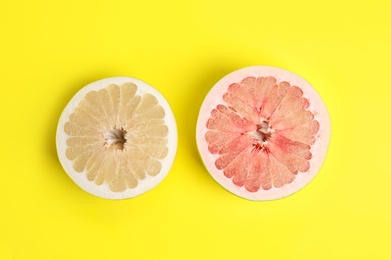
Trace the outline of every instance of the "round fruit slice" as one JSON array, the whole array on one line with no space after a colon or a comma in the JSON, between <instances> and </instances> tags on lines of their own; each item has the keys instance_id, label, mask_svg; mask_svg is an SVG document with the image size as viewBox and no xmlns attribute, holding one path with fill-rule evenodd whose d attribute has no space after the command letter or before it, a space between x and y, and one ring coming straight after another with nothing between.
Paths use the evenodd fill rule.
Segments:
<instances>
[{"instance_id":1,"label":"round fruit slice","mask_svg":"<svg viewBox=\"0 0 391 260\"><path fill-rule=\"evenodd\" d=\"M99 197L110 199L123 199L137 196L151 189L161 182L167 175L173 163L177 147L177 131L174 116L167 102L159 92L148 84L137 79L126 77L113 77L94 82L84 87L73 97L65 108L60 118L57 130L56 140L58 156L64 169L73 181L84 190Z\"/></svg>"},{"instance_id":2,"label":"round fruit slice","mask_svg":"<svg viewBox=\"0 0 391 260\"><path fill-rule=\"evenodd\" d=\"M196 135L198 148L202 159L207 169L215 180L229 191L241 197L251 200L270 200L285 197L299 190L312 180L320 169L325 159L330 139L331 127L329 114L321 98L311 85L296 74L279 68L264 66L256 66L242 69L229 74L220 80L208 93L201 107L197 124Z\"/></svg>"}]
</instances>

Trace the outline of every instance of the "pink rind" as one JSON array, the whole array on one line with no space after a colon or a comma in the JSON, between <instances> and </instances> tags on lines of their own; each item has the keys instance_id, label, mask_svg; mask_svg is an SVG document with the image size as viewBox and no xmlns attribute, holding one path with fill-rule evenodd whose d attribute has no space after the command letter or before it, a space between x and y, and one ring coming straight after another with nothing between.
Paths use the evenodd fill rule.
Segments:
<instances>
[{"instance_id":1,"label":"pink rind","mask_svg":"<svg viewBox=\"0 0 391 260\"><path fill-rule=\"evenodd\" d=\"M275 67L267 66L254 66L237 70L225 76L215 84L206 96L200 110L197 123L196 132L196 140L201 158L206 168L216 182L230 192L245 199L257 201L261 201L279 199L291 195L305 187L317 174L325 161L331 136L331 120L327 109L323 101L320 96L312 86L305 80L296 74L287 70ZM249 192L243 187L239 187L234 184L231 179L225 177L222 170L218 170L215 166L215 162L219 155L208 152L208 145L205 139L205 133L207 132L206 123L210 115L210 111L219 104L225 104L222 97L230 84L239 82L244 78L250 76L257 77L268 76L272 76L276 78L278 82L282 81L286 81L293 85L299 86L302 89L304 97L310 100L310 105L307 109L314 114L314 119L318 121L320 125L320 129L316 135L317 139L311 150L312 156L310 170L305 173L299 173L293 182L280 188L273 187L269 190L263 190L261 189L256 192Z\"/></svg>"}]
</instances>

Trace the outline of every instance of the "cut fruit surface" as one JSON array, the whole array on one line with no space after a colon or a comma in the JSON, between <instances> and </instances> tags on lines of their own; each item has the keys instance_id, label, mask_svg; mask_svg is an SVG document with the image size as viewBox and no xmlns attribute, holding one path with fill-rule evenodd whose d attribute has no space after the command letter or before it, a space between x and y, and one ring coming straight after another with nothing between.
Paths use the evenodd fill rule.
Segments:
<instances>
[{"instance_id":1,"label":"cut fruit surface","mask_svg":"<svg viewBox=\"0 0 391 260\"><path fill-rule=\"evenodd\" d=\"M84 190L96 196L109 199L123 199L137 196L153 188L165 178L172 166L177 151L177 132L175 120L172 111L164 97L155 89L146 83L137 79L126 77L113 77L94 82L81 89L71 100L65 108L58 123L56 138L57 151L59 159L64 169L73 181Z\"/></svg>"},{"instance_id":2,"label":"cut fruit surface","mask_svg":"<svg viewBox=\"0 0 391 260\"><path fill-rule=\"evenodd\" d=\"M313 179L320 169L325 159L329 144L331 132L330 118L327 109L319 95L309 83L294 73L278 68L266 66L254 66L235 71L222 78L208 93L200 109L197 125L196 134L198 148L202 159L211 176L220 184L229 191L241 197L251 200L269 200L285 197L301 189Z\"/></svg>"}]
</instances>

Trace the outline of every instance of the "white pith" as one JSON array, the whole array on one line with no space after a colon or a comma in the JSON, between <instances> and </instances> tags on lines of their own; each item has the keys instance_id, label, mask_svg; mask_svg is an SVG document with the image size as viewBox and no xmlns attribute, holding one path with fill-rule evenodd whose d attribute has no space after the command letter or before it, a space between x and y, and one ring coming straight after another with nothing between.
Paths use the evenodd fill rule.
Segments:
<instances>
[{"instance_id":1,"label":"white pith","mask_svg":"<svg viewBox=\"0 0 391 260\"><path fill-rule=\"evenodd\" d=\"M124 144L122 143L126 142L123 131L120 129L113 129L104 133L104 139L106 140L107 146L109 146L113 144L119 143Z\"/></svg>"},{"instance_id":2,"label":"white pith","mask_svg":"<svg viewBox=\"0 0 391 260\"><path fill-rule=\"evenodd\" d=\"M177 131L175 119L172 111L166 99L154 88L148 84L140 80L129 77L112 77L93 82L78 91L69 102L63 111L60 117L57 129L56 138L57 153L61 164L65 171L74 182L81 188L87 192L96 196L108 199L124 199L137 196L150 190L160 183L166 177L170 170L175 159L177 148ZM167 157L160 161L162 164L161 172L154 177L147 175L143 180L139 180L138 186L132 189L129 188L122 192L112 192L109 187L106 183L97 186L94 182L87 179L85 171L81 173L76 172L72 166L72 161L66 158L66 141L68 137L64 130L64 125L69 119L69 117L87 93L91 91L97 91L100 89L105 88L111 84L121 85L127 82L134 83L137 87L136 95L150 94L154 95L165 111L164 121L169 130L167 139L168 141L167 146L169 150ZM113 129L104 133L103 138L105 138L107 146L124 141L121 137L121 129ZM123 152L121 149L116 152Z\"/></svg>"},{"instance_id":3,"label":"white pith","mask_svg":"<svg viewBox=\"0 0 391 260\"><path fill-rule=\"evenodd\" d=\"M222 186L229 191L241 197L251 200L269 200L276 199L288 196L304 187L313 179L320 169L325 159L330 141L331 129L330 117L324 102L314 88L305 80L292 72L279 68L267 66L255 66L238 70L231 73L224 77L214 85L205 98L200 110L198 119L196 132L197 144L200 154L205 166L213 178ZM303 97L307 98L310 102L308 109L314 115L314 119L318 121L320 125L320 129L316 135L316 142L311 148L312 158L310 161L311 166L309 171L305 173L299 173L293 182L280 188L273 187L269 190L263 190L262 188L256 192L249 192L243 187L239 187L233 184L232 180L224 176L223 170L218 170L215 165L215 161L219 158L220 154L211 154L208 149L208 145L205 139L205 135L208 130L206 127L206 122L210 116L210 112L219 104L227 105L222 98L227 89L230 84L239 82L243 79L250 76L257 77L272 76L276 78L277 82L286 81L301 88L303 92ZM273 131L270 127L268 130Z\"/></svg>"},{"instance_id":4,"label":"white pith","mask_svg":"<svg viewBox=\"0 0 391 260\"><path fill-rule=\"evenodd\" d=\"M261 120L261 122L258 126L258 129L250 133L255 138L257 143L265 145L267 145L267 135L271 133L272 132L269 123L265 120Z\"/></svg>"}]
</instances>

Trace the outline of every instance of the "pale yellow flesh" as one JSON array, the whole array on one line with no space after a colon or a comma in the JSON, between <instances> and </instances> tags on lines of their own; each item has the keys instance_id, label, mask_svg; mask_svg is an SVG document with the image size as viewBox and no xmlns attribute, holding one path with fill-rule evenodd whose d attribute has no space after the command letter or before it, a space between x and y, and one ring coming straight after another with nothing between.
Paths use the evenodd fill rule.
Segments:
<instances>
[{"instance_id":1,"label":"pale yellow flesh","mask_svg":"<svg viewBox=\"0 0 391 260\"><path fill-rule=\"evenodd\" d=\"M64 131L68 135L67 142L66 157L73 162L73 169L80 173L85 172L88 179L98 185L107 184L110 189L115 192L121 192L129 188L134 188L138 186L139 182L147 176L156 176L161 171L162 165L160 161L168 155L167 141L168 133L168 128L164 121L165 111L158 103L157 99L151 94L137 95L137 86L132 83L125 83L120 86L113 84L98 91L91 91L86 94L75 109L64 126Z\"/></svg>"}]
</instances>

